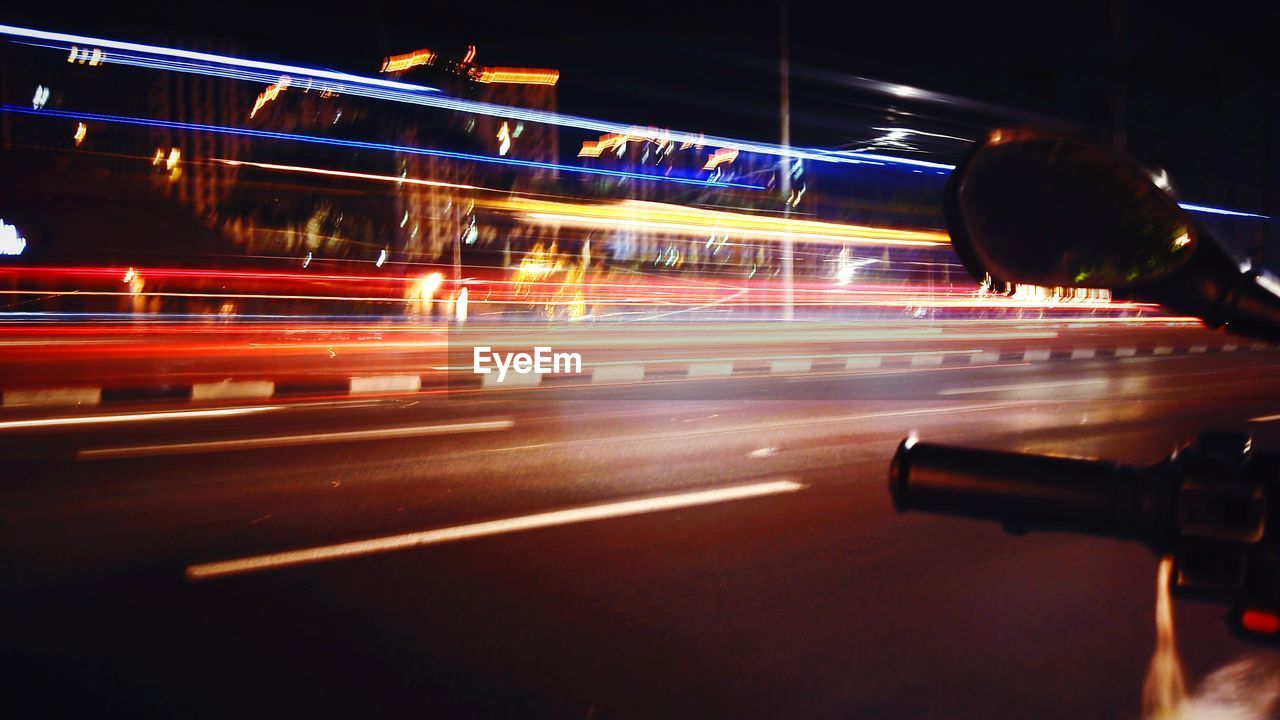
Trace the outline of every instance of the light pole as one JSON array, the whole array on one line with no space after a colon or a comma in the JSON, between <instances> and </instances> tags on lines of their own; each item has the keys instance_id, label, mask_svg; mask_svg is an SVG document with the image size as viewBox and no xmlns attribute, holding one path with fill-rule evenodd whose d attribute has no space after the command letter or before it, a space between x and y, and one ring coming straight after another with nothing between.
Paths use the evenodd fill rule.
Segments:
<instances>
[{"instance_id":1,"label":"light pole","mask_svg":"<svg viewBox=\"0 0 1280 720\"><path fill-rule=\"evenodd\" d=\"M790 144L789 79L788 9L786 0L782 0L780 7L780 59L779 70L780 92L780 143L782 150L779 160L779 191L784 199L783 220L789 219L791 203L791 173L793 162L789 156ZM794 321L794 294L793 241L790 233L784 230L782 240L783 303L783 321Z\"/></svg>"}]
</instances>

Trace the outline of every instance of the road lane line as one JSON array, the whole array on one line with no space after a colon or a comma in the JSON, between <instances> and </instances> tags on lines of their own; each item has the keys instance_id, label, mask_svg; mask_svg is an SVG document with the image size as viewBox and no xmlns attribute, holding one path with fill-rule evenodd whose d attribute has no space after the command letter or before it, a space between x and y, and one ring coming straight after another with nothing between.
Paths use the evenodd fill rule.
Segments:
<instances>
[{"instance_id":1,"label":"road lane line","mask_svg":"<svg viewBox=\"0 0 1280 720\"><path fill-rule=\"evenodd\" d=\"M1046 389L1107 383L1107 379L1092 379L1087 380L1016 384L943 389L938 392L939 395L958 395L1008 391Z\"/></svg>"},{"instance_id":2,"label":"road lane line","mask_svg":"<svg viewBox=\"0 0 1280 720\"><path fill-rule=\"evenodd\" d=\"M186 578L196 581L275 569L352 558L405 549L551 527L638 515L805 490L805 485L787 478L750 484L578 507L364 540L192 565L186 569Z\"/></svg>"},{"instance_id":3,"label":"road lane line","mask_svg":"<svg viewBox=\"0 0 1280 720\"><path fill-rule=\"evenodd\" d=\"M501 419L366 430L248 438L232 440L224 440L91 449L82 450L77 453L77 460L92 460L114 458L233 451L310 444L374 440L447 434L504 430L513 427L514 421L508 418Z\"/></svg>"},{"instance_id":4,"label":"road lane line","mask_svg":"<svg viewBox=\"0 0 1280 720\"><path fill-rule=\"evenodd\" d=\"M228 399L245 399L249 398L262 399L269 398L274 395L275 385L273 381L241 381L225 380L220 382L193 383L191 390L191 401L196 402L205 400Z\"/></svg>"},{"instance_id":5,"label":"road lane line","mask_svg":"<svg viewBox=\"0 0 1280 720\"><path fill-rule=\"evenodd\" d=\"M105 424L121 422L136 422L246 415L283 409L284 406L254 406L250 407L224 408L201 410L165 411L142 413L84 416L7 421L0 422L0 430L96 424Z\"/></svg>"},{"instance_id":6,"label":"road lane line","mask_svg":"<svg viewBox=\"0 0 1280 720\"><path fill-rule=\"evenodd\" d=\"M352 377L349 380L349 393L356 394L394 392L418 392L421 388L421 377L417 375L396 375L392 376Z\"/></svg>"},{"instance_id":7,"label":"road lane line","mask_svg":"<svg viewBox=\"0 0 1280 720\"><path fill-rule=\"evenodd\" d=\"M98 387L81 387L79 388L59 388L28 390L8 390L3 392L0 401L0 405L7 407L69 405L97 405L101 404L102 388Z\"/></svg>"}]
</instances>

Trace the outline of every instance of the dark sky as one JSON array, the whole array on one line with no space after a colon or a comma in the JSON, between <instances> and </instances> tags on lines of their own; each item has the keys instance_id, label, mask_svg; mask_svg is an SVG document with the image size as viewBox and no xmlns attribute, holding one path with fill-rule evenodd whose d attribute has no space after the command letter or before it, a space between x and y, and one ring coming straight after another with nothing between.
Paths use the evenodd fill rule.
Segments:
<instances>
[{"instance_id":1,"label":"dark sky","mask_svg":"<svg viewBox=\"0 0 1280 720\"><path fill-rule=\"evenodd\" d=\"M884 0L837 4L792 1L790 8L797 141L834 146L860 136L868 120L879 118L888 99L813 80L807 69L888 80L1063 117L1092 126L1110 125L1117 77L1123 78L1126 123L1134 150L1150 161L1167 165L1207 191L1243 197L1239 188L1212 189L1215 178L1259 189L1265 184L1270 120L1276 114L1274 71L1280 67L1280 3L1193 3L1104 0L942 3ZM562 70L560 110L624 121L770 140L776 137L778 10L772 3L600 3L594 6L530 2L394 3L364 0L329 10L317 3L181 2L90 3L76 0L7 9L0 14L7 22L152 41L175 35L232 39L255 56L373 73L382 55L424 47L446 50L478 45L477 63L548 66ZM945 110L925 108L926 115L946 115Z\"/></svg>"}]
</instances>

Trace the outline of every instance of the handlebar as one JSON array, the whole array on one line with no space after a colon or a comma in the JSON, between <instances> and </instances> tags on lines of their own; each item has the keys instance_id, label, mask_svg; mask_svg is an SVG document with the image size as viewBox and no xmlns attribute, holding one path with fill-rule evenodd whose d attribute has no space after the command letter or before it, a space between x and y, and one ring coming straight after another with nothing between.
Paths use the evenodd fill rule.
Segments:
<instances>
[{"instance_id":1,"label":"handlebar","mask_svg":"<svg viewBox=\"0 0 1280 720\"><path fill-rule=\"evenodd\" d=\"M900 444L890 467L889 488L895 508L994 520L1017 533L1038 529L1066 531L1142 542L1161 555L1173 555L1171 589L1181 595L1229 603L1228 624L1243 636L1280 643L1280 532L1268 530L1280 520L1280 502L1269 504L1270 496L1280 497L1280 456L1255 454L1248 434L1204 433L1197 442L1150 466L1125 465L1104 461L1020 454L922 443L909 438Z\"/></svg>"},{"instance_id":2,"label":"handlebar","mask_svg":"<svg viewBox=\"0 0 1280 720\"><path fill-rule=\"evenodd\" d=\"M908 438L899 445L890 469L890 492L897 511L917 510L1000 521L1013 531L1023 532L1034 529L1061 530L1142 541L1158 551L1166 547L1171 537L1172 502L1176 489L1166 462L1145 469L1103 461L1009 453L915 442Z\"/></svg>"}]
</instances>

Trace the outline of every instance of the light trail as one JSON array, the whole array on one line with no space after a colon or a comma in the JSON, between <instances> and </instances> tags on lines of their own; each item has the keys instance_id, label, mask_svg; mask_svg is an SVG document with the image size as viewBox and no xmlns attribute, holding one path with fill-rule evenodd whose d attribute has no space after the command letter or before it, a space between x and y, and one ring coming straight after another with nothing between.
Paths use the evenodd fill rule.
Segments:
<instances>
[{"instance_id":1,"label":"light trail","mask_svg":"<svg viewBox=\"0 0 1280 720\"><path fill-rule=\"evenodd\" d=\"M774 238L781 232L803 239L866 244L918 246L949 245L949 238L944 232L895 229L773 217L687 207L669 204L632 201L613 203L571 203L526 199L478 200L477 205L503 210L524 212L534 219L545 219L563 223L590 226L597 224L623 223L630 227L642 227L661 232L687 232L704 234L710 231ZM418 184L495 192L506 192L470 185L463 185L389 175L216 158L215 162L236 166L248 166L271 170L385 182Z\"/></svg>"},{"instance_id":2,"label":"light trail","mask_svg":"<svg viewBox=\"0 0 1280 720\"><path fill-rule=\"evenodd\" d=\"M663 130L558 113L459 99L443 95L434 88L350 74L316 70L301 66L267 63L220 55L7 25L0 25L0 35L57 43L52 48L63 52L74 46L98 46L115 50L180 59L183 63L132 56L127 59L131 65L227 77L225 65L314 79L313 87L318 90L329 89L336 92L482 115L493 116L602 133L623 133L642 138L664 138L675 142L715 146L774 156L785 156L824 162L865 165L895 164L944 171L951 169L950 165L907 158L865 153L856 158L834 155L829 151L792 148L681 131ZM108 55L104 62L112 62L112 56ZM254 81L264 81L262 77L252 77Z\"/></svg>"},{"instance_id":3,"label":"light trail","mask_svg":"<svg viewBox=\"0 0 1280 720\"><path fill-rule=\"evenodd\" d=\"M901 358L934 357L954 355L978 355L982 353L982 349L964 348L918 351L880 351L859 353L762 355L708 356L644 359L643 364L647 366L664 364L689 365L705 369L709 367L726 367L731 369L734 362L751 362L758 363L771 362L843 360L874 358ZM590 363L591 368L617 366L629 366L637 364L634 360L622 360ZM1033 336L1040 338L1056 338L1056 333ZM916 340L902 338L903 342L912 342ZM942 338L936 336L930 339L937 340Z\"/></svg>"},{"instance_id":4,"label":"light trail","mask_svg":"<svg viewBox=\"0 0 1280 720\"><path fill-rule=\"evenodd\" d=\"M500 190L478 186L417 178L310 167L220 158L213 158L212 162L238 167L250 167L281 172L310 174L333 177L338 177L424 186L488 192L511 192L504 190Z\"/></svg>"},{"instance_id":5,"label":"light trail","mask_svg":"<svg viewBox=\"0 0 1280 720\"><path fill-rule=\"evenodd\" d=\"M854 153L813 148L798 148L681 131L664 130L557 113L451 98L432 87L301 66L258 61L222 55L0 24L0 35L59 43L52 48L62 50L85 45L178 59L183 62L128 56L129 63L142 67L224 76L227 71L219 66L230 66L310 78L318 89L477 114L600 132L718 147L759 154L812 160L818 162L881 165L899 165L948 174L955 165L873 153ZM1190 203L1179 203L1188 211L1261 219L1270 219L1265 215ZM277 82L278 78L255 77L255 81ZM912 93L921 92L910 87Z\"/></svg>"},{"instance_id":6,"label":"light trail","mask_svg":"<svg viewBox=\"0 0 1280 720\"><path fill-rule=\"evenodd\" d=\"M121 287L122 269L98 267L14 267L0 269L0 276L12 284L0 294L19 297L64 296L134 298L201 298L220 301L296 300L379 303L398 316L397 305L420 302L418 290L424 275L381 275L170 268L138 268L133 272L145 281L141 290ZM766 282L677 282L640 275L591 274L569 284L558 278L529 281L498 271L499 277L466 279L473 301L494 308L564 307L582 303L600 308L610 306L646 307L652 315L654 305L673 309L712 304L725 309L778 307L783 302L782 289ZM798 307L910 310L914 308L1011 310L1018 309L1050 310L1065 313L1137 311L1159 312L1154 306L1138 303L1097 300L987 296L925 285L864 284L835 287L828 281L799 282L794 299ZM16 322L54 318L112 319L112 313L44 313L24 311L0 312L0 321ZM288 320L296 315L264 315L249 304L233 307L224 321L277 317ZM182 315L155 312L117 316L133 322L162 322ZM217 280L223 285L217 292L199 291L201 280ZM434 300L447 302L451 286L446 286ZM211 316L195 314L188 317L208 321ZM333 319L351 319L355 316L329 315ZM1148 316L1135 321L1151 321L1156 317ZM674 205L676 213L689 211ZM379 322L380 313L368 316Z\"/></svg>"},{"instance_id":7,"label":"light trail","mask_svg":"<svg viewBox=\"0 0 1280 720\"><path fill-rule=\"evenodd\" d=\"M631 345L665 347L686 344L742 344L735 334L763 343L783 344L806 340L817 343L905 340L991 340L1057 337L1059 327L1104 329L1117 326L1142 325L1157 328L1176 328L1200 325L1198 320L1171 318L1063 318L1038 323L1014 319L948 320L945 327L920 327L912 320L870 321L853 325L844 322L818 321L806 323L803 330L787 330L765 321L700 322L698 334L680 333L681 323L631 325L556 326L553 335L542 329L531 332L521 325L446 329L429 325L343 323L288 326L270 323L199 324L149 323L143 333L122 333L113 325L108 336L84 341L82 336L102 336L103 327L90 324L44 326L38 325L0 326L0 337L29 339L4 341L4 346L41 348L52 343L82 350L112 345L172 344L172 338L186 336L229 338L228 343L259 349L317 348L367 345L394 347L445 347L446 332L456 342L503 344L544 344L549 337L567 343L617 334ZM405 336L422 336L412 341L399 340ZM282 336L290 341L275 340Z\"/></svg>"},{"instance_id":8,"label":"light trail","mask_svg":"<svg viewBox=\"0 0 1280 720\"><path fill-rule=\"evenodd\" d=\"M539 283L536 288L513 295L513 282L494 282L495 289L486 295L473 298L473 302L499 307L565 307L584 303L594 305L649 305L661 303L671 307L680 307L718 300L722 308L773 308L785 303L777 288L731 287L710 289L698 287L670 288L671 292L634 285L584 284L585 297L573 299L556 295L574 287L558 283ZM793 304L798 307L814 308L901 309L1004 310L1023 309L1087 312L1102 311L1160 311L1155 307L1137 303L1103 302L1078 303L1007 299L1002 297L978 298L956 293L957 297L929 293L923 288L916 294L888 291L882 294L864 290L862 296L840 297L853 294L843 288L800 291ZM415 302L408 294L360 295L245 292L188 292L173 290L149 290L136 293L122 290L76 290L64 293L83 297L198 298L223 301L238 300L273 300L371 302L390 306ZM51 293L46 289L0 290L0 295L39 297ZM1132 319L1141 322L1169 316L1152 316ZM34 313L11 313L19 317L41 317ZM1120 321L1126 318L1106 318L1110 321ZM436 302L445 301L446 297L437 297ZM0 318L11 315L0 311Z\"/></svg>"},{"instance_id":9,"label":"light trail","mask_svg":"<svg viewBox=\"0 0 1280 720\"><path fill-rule=\"evenodd\" d=\"M1089 379L1087 380L1029 383L985 386L954 388L941 389L937 394L945 396L1023 391L1088 386L1108 383L1107 379Z\"/></svg>"},{"instance_id":10,"label":"light trail","mask_svg":"<svg viewBox=\"0 0 1280 720\"><path fill-rule=\"evenodd\" d=\"M590 227L603 224L685 234L725 233L776 239L786 233L798 240L928 247L949 245L947 233L936 231L906 230L783 218L686 207L677 205L637 201L624 201L612 203L569 203L521 198L477 201L478 205L522 213L529 218Z\"/></svg>"},{"instance_id":11,"label":"light trail","mask_svg":"<svg viewBox=\"0 0 1280 720\"><path fill-rule=\"evenodd\" d=\"M1079 304L991 299L969 299L947 300L921 296L900 300L870 299L851 299L836 301L829 299L796 299L793 304L797 307L827 308L900 309L926 308L948 309L1048 309L1088 311L1105 310L1149 309L1144 305L1129 305L1113 303ZM197 298L220 300L282 300L368 302L395 304L411 303L413 299L404 297L252 293L229 293L150 291L145 292L83 290L68 293L83 297ZM564 307L582 304L642 304L664 299L677 306L701 301L686 296L677 298L637 295L633 296L591 296L584 299L532 298L497 298L477 299L472 302L494 305L537 307L545 306ZM784 299L745 299L738 301L726 301L721 306L735 308L756 308L779 307L787 303ZM0 295L25 296L42 296L49 293L44 290L0 290ZM558 289L568 286L556 285Z\"/></svg>"},{"instance_id":12,"label":"light trail","mask_svg":"<svg viewBox=\"0 0 1280 720\"><path fill-rule=\"evenodd\" d=\"M437 88L302 66L252 60L231 56L64 33L0 24L0 35L5 35L58 43L57 49L68 49L72 46L95 46L116 50L183 59L193 62L269 71L278 74L286 74L364 86L409 91L417 93L438 93ZM111 62L109 54L104 61Z\"/></svg>"},{"instance_id":13,"label":"light trail","mask_svg":"<svg viewBox=\"0 0 1280 720\"><path fill-rule=\"evenodd\" d=\"M527 213L527 219L588 227L605 226L640 229L679 235L696 235L715 228L709 225L600 217L588 219L572 214L546 213ZM809 232L796 235L796 239L812 243L905 246L924 247L940 245L936 241L884 239L838 234L827 234ZM778 239L777 231L737 227L729 229L736 234L752 238Z\"/></svg>"},{"instance_id":14,"label":"light trail","mask_svg":"<svg viewBox=\"0 0 1280 720\"><path fill-rule=\"evenodd\" d=\"M451 423L442 423L405 427L376 428L369 430L349 431L261 437L227 440L204 441L82 450L77 453L77 460L89 460L222 452L316 444L327 444L360 441L371 441L474 432L486 432L506 430L514 427L514 421L508 418Z\"/></svg>"},{"instance_id":15,"label":"light trail","mask_svg":"<svg viewBox=\"0 0 1280 720\"><path fill-rule=\"evenodd\" d=\"M1178 205L1186 210L1203 213L1229 216L1253 218L1258 219L1269 219L1270 216L1266 215L1221 208L1210 206L1183 202Z\"/></svg>"},{"instance_id":16,"label":"light trail","mask_svg":"<svg viewBox=\"0 0 1280 720\"><path fill-rule=\"evenodd\" d=\"M68 426L162 421L179 419L214 418L247 415L279 410L284 406L256 406L251 407L225 408L202 410L169 411L142 413L81 416L8 421L0 422L0 430L24 429Z\"/></svg>"},{"instance_id":17,"label":"light trail","mask_svg":"<svg viewBox=\"0 0 1280 720\"><path fill-rule=\"evenodd\" d=\"M681 348L723 345L761 346L770 345L873 342L886 344L928 341L985 341L1053 339L1059 336L1055 331L977 332L940 333L924 328L812 331L783 331L766 328L749 328L731 331L724 336L709 336L704 333L655 333L649 337L633 335L630 325L627 330L613 337L578 337L546 334L525 336L507 335L490 339L482 335L467 335L451 338L454 343L465 343L464 347L479 344L516 347L548 344L553 337L572 349L611 349L656 348L664 351ZM847 358L847 354L768 356L772 359L788 359L822 357ZM654 362L694 362L697 358L678 356L674 358L655 358ZM750 360L762 356L711 357L715 360ZM967 348L947 352L977 352ZM667 324L671 329L679 326ZM609 362L594 362L601 365Z\"/></svg>"},{"instance_id":18,"label":"light trail","mask_svg":"<svg viewBox=\"0 0 1280 720\"><path fill-rule=\"evenodd\" d=\"M79 296L98 297L162 297L185 298L230 299L293 300L316 301L326 301L339 300L365 302L408 302L408 298L400 297L375 296L308 295L294 294L248 293L147 292L136 293L128 291L74 291L68 294ZM0 295L45 295L48 291L34 290L0 290Z\"/></svg>"},{"instance_id":19,"label":"light trail","mask_svg":"<svg viewBox=\"0 0 1280 720\"><path fill-rule=\"evenodd\" d=\"M516 167L659 182L666 182L714 188L730 187L739 189L764 190L764 186L742 183L631 172L484 155L373 142L333 138L236 127L72 111L31 108L4 104L0 110L10 113L88 121L162 128L185 131L235 135L260 139L281 140L313 144L394 152Z\"/></svg>"}]
</instances>

